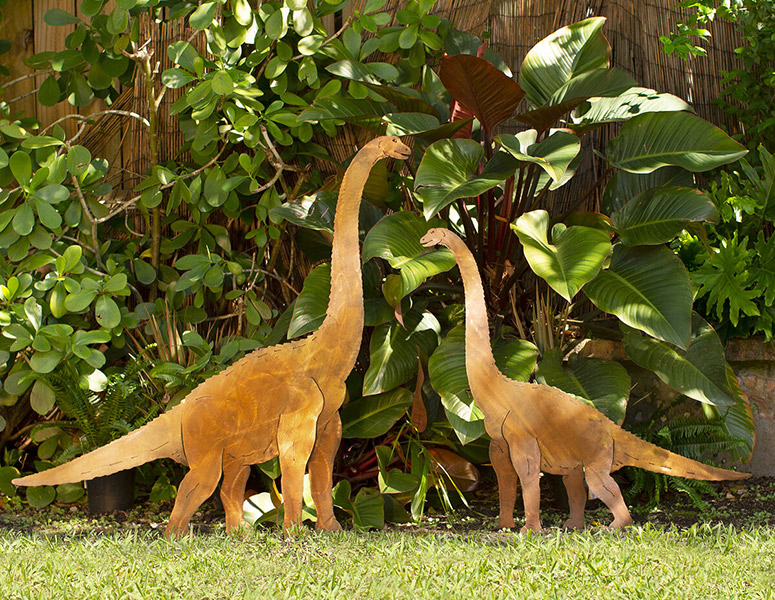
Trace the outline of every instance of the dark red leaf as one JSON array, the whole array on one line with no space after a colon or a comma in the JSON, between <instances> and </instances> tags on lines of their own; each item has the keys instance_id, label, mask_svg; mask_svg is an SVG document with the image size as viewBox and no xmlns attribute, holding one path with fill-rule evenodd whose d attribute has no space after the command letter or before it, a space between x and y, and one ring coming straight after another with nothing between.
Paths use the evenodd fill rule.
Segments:
<instances>
[{"instance_id":1,"label":"dark red leaf","mask_svg":"<svg viewBox=\"0 0 775 600\"><path fill-rule=\"evenodd\" d=\"M476 117L488 132L492 132L497 125L510 118L525 94L519 84L507 76L485 59L470 55L445 56L441 60L441 65L439 74L441 81L456 101Z\"/></svg>"}]
</instances>

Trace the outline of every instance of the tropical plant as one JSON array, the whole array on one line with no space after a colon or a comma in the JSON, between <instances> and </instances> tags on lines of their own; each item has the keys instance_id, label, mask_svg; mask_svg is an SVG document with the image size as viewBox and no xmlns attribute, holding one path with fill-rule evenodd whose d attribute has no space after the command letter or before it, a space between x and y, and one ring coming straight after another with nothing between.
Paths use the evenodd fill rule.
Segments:
<instances>
[{"instance_id":1,"label":"tropical plant","mask_svg":"<svg viewBox=\"0 0 775 600\"><path fill-rule=\"evenodd\" d=\"M52 405L56 404L64 417L36 425L31 432L32 441L39 443L35 468L41 470L63 463L78 455L95 449L145 424L159 413L162 406L155 402L156 390L145 373L150 365L145 359L133 359L123 368L108 369L103 379L99 373L88 378L82 377L72 365L65 363L54 372L37 375L33 390L35 396ZM31 504L39 507L48 504L56 499L61 502L71 502L83 495L83 485L79 483L54 486L33 487L27 490L27 497Z\"/></svg>"}]
</instances>

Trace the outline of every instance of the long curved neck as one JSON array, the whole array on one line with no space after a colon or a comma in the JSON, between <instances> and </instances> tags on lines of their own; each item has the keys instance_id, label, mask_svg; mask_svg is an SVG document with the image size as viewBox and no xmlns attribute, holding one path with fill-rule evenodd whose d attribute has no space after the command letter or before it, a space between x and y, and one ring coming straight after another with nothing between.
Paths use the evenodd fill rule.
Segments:
<instances>
[{"instance_id":1,"label":"long curved neck","mask_svg":"<svg viewBox=\"0 0 775 600\"><path fill-rule=\"evenodd\" d=\"M492 354L483 286L478 268L473 256L463 241L457 237L449 241L449 247L455 257L460 270L465 292L465 343L466 363L469 376L472 369L494 364L494 358Z\"/></svg>"},{"instance_id":2,"label":"long curved neck","mask_svg":"<svg viewBox=\"0 0 775 600\"><path fill-rule=\"evenodd\" d=\"M363 189L372 167L382 157L369 148L365 148L355 156L345 173L340 188L335 215L331 265L331 287L328 307L325 319L319 330L322 333L331 332L335 337L339 347L350 341L359 346L362 335L364 315L360 252L358 232L359 210Z\"/></svg>"}]
</instances>

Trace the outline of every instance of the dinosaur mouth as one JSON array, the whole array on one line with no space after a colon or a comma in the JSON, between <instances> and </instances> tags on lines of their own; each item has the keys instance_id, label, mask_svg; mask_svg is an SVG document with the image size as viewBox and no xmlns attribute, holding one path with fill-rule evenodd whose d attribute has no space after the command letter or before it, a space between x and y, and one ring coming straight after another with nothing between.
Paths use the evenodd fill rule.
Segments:
<instances>
[{"instance_id":1,"label":"dinosaur mouth","mask_svg":"<svg viewBox=\"0 0 775 600\"><path fill-rule=\"evenodd\" d=\"M393 152L392 156L393 158L402 159L407 159L411 154L411 150L407 148L406 150L401 149L397 149Z\"/></svg>"}]
</instances>

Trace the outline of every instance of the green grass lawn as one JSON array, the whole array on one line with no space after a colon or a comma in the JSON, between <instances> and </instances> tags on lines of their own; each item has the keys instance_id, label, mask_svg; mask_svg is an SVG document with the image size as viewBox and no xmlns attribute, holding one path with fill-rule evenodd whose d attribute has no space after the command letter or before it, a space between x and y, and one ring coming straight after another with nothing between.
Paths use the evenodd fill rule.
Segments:
<instances>
[{"instance_id":1,"label":"green grass lawn","mask_svg":"<svg viewBox=\"0 0 775 600\"><path fill-rule=\"evenodd\" d=\"M137 530L98 533L58 532L53 534L0 531L0 599L41 599L186 598L194 599L341 598L345 600L391 598L627 598L679 599L684 598L775 598L775 529L768 526L739 530L721 525L695 525L685 530L657 528L647 523L622 533L593 528L583 532L567 533L554 529L538 536L490 531L446 533L408 527L387 532L323 534L305 533L286 540L278 532L256 531L234 539L220 533L200 534L176 541L165 541L157 531Z\"/></svg>"}]
</instances>

